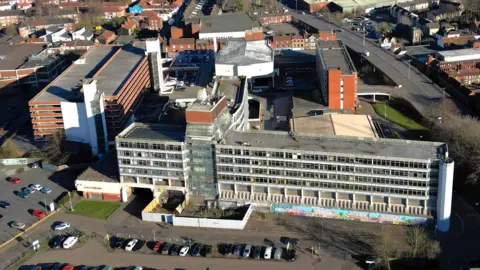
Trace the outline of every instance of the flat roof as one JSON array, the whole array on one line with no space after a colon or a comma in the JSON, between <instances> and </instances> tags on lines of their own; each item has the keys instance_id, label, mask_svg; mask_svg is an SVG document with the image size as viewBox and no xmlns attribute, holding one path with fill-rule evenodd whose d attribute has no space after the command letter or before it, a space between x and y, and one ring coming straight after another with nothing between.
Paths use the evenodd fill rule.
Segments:
<instances>
[{"instance_id":1,"label":"flat roof","mask_svg":"<svg viewBox=\"0 0 480 270\"><path fill-rule=\"evenodd\" d=\"M345 9L349 9L357 7L375 7L390 6L399 2L399 3L409 1L401 0L398 1L394 0L337 0L333 2ZM316 2L315 1L315 0L309 0L306 2L312 3Z\"/></svg>"},{"instance_id":2,"label":"flat roof","mask_svg":"<svg viewBox=\"0 0 480 270\"><path fill-rule=\"evenodd\" d=\"M438 51L437 54L442 57L443 57L444 61L448 62L451 61L457 61L466 60L468 57L468 60L479 59L480 59L480 48L468 48L466 49L451 50L443 51Z\"/></svg>"},{"instance_id":3,"label":"flat roof","mask_svg":"<svg viewBox=\"0 0 480 270\"><path fill-rule=\"evenodd\" d=\"M77 177L77 180L86 181L109 182L120 182L119 177L118 164L116 151L112 150L104 157L87 168L81 175Z\"/></svg>"},{"instance_id":4,"label":"flat roof","mask_svg":"<svg viewBox=\"0 0 480 270\"><path fill-rule=\"evenodd\" d=\"M137 123L137 122L132 124L119 134L116 138L136 139L143 140L174 141L179 142L183 142L185 137L185 126L172 125L160 124L151 124Z\"/></svg>"},{"instance_id":5,"label":"flat roof","mask_svg":"<svg viewBox=\"0 0 480 270\"><path fill-rule=\"evenodd\" d=\"M204 16L200 17L202 26L200 32L201 33L216 33L235 32L239 32L244 31L251 28L260 26L259 22L256 21L249 17L246 12L236 12L234 13L225 13L221 15L209 16Z\"/></svg>"},{"instance_id":6,"label":"flat roof","mask_svg":"<svg viewBox=\"0 0 480 270\"><path fill-rule=\"evenodd\" d=\"M349 136L371 138L377 137L374 127L371 120L370 116L366 115L344 114L326 114L324 115L316 115L293 118L293 132L328 135Z\"/></svg>"},{"instance_id":7,"label":"flat roof","mask_svg":"<svg viewBox=\"0 0 480 270\"><path fill-rule=\"evenodd\" d=\"M387 139L339 136L322 136L305 134L270 131L256 132L246 132L244 133L232 131L225 136L224 144L238 147L248 143L250 147L291 150L296 150L326 152L341 154L366 155L370 156L429 160L438 160L437 153L441 153L440 148L445 143L433 142L413 141L394 139Z\"/></svg>"},{"instance_id":8,"label":"flat roof","mask_svg":"<svg viewBox=\"0 0 480 270\"><path fill-rule=\"evenodd\" d=\"M0 45L0 70L14 70L20 67L26 63L26 59L31 56L36 55L45 50L44 44L20 44L15 46L9 45Z\"/></svg>"},{"instance_id":9,"label":"flat roof","mask_svg":"<svg viewBox=\"0 0 480 270\"><path fill-rule=\"evenodd\" d=\"M319 40L317 43L317 50L319 51L327 69L340 69L343 74L351 74L356 71L353 63L343 43L339 40L335 40L323 41Z\"/></svg>"},{"instance_id":10,"label":"flat roof","mask_svg":"<svg viewBox=\"0 0 480 270\"><path fill-rule=\"evenodd\" d=\"M119 91L125 82L136 69L145 56L144 51L144 43L136 43L133 45L127 45L123 47L115 46L97 46L92 48L83 55L77 62L72 64L67 70L60 75L40 93L37 97L32 100L34 102L69 101L82 100L81 96L78 91L82 88L84 79L93 78L97 80L97 88L107 96L113 96Z\"/></svg>"},{"instance_id":11,"label":"flat roof","mask_svg":"<svg viewBox=\"0 0 480 270\"><path fill-rule=\"evenodd\" d=\"M234 40L230 40L225 47L218 52L216 60L216 64L244 65L248 65L252 64L273 62L272 52L271 48L269 48L264 40L256 41Z\"/></svg>"}]
</instances>

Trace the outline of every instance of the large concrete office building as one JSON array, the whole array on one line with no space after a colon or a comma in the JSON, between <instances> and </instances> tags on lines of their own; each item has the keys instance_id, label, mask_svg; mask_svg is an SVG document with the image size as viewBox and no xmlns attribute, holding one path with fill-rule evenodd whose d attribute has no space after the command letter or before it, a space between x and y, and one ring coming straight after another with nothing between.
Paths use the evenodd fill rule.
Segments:
<instances>
[{"instance_id":1,"label":"large concrete office building","mask_svg":"<svg viewBox=\"0 0 480 270\"><path fill-rule=\"evenodd\" d=\"M280 213L401 224L421 224L436 216L440 230L448 230L451 203L453 176L453 161L449 159L446 145L442 143L341 136L323 136L286 132L240 132L229 129L231 118L223 97L209 102L197 101L191 104L187 110L187 126L183 127L153 124L149 125L134 123L118 136L116 140L120 173L120 185L136 188L149 188L156 197L166 190L182 191L189 200L215 202L225 206L253 203L257 209L264 209Z\"/></svg>"},{"instance_id":2,"label":"large concrete office building","mask_svg":"<svg viewBox=\"0 0 480 270\"><path fill-rule=\"evenodd\" d=\"M145 53L145 43L137 43L123 47L115 46L105 46L95 47L88 51L45 88L29 102L34 135L39 136L44 136L64 131L67 140L90 144L92 151L95 155L106 151L108 142L114 140L115 136L119 133L128 125L135 107L142 97L141 92L150 85L150 77L147 57Z\"/></svg>"},{"instance_id":3,"label":"large concrete office building","mask_svg":"<svg viewBox=\"0 0 480 270\"><path fill-rule=\"evenodd\" d=\"M318 84L321 91L324 104L331 109L354 109L358 106L357 93L357 72L353 63L342 41L338 40L318 40L316 48L316 69L318 80Z\"/></svg>"}]
</instances>

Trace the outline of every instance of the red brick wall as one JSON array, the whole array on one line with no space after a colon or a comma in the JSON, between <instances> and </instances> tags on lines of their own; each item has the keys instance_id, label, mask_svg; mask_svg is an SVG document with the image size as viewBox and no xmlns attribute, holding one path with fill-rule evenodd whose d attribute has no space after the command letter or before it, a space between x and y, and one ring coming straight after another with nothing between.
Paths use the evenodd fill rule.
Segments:
<instances>
[{"instance_id":1,"label":"red brick wall","mask_svg":"<svg viewBox=\"0 0 480 270\"><path fill-rule=\"evenodd\" d=\"M328 107L332 109L340 109L340 83L341 71L339 70L329 70L328 73Z\"/></svg>"},{"instance_id":2,"label":"red brick wall","mask_svg":"<svg viewBox=\"0 0 480 270\"><path fill-rule=\"evenodd\" d=\"M262 32L246 32L245 40L263 40L264 38L264 36Z\"/></svg>"},{"instance_id":3,"label":"red brick wall","mask_svg":"<svg viewBox=\"0 0 480 270\"><path fill-rule=\"evenodd\" d=\"M120 201L121 199L121 194L113 194L103 193L103 198L104 200L113 201Z\"/></svg>"},{"instance_id":4,"label":"red brick wall","mask_svg":"<svg viewBox=\"0 0 480 270\"><path fill-rule=\"evenodd\" d=\"M328 107L332 109L354 109L356 106L356 96L357 78L356 73L349 75L342 75L340 70L328 70ZM343 108L341 108L341 79L343 79Z\"/></svg>"},{"instance_id":5,"label":"red brick wall","mask_svg":"<svg viewBox=\"0 0 480 270\"><path fill-rule=\"evenodd\" d=\"M171 39L179 39L183 37L183 29L181 28L175 27L171 27Z\"/></svg>"},{"instance_id":6,"label":"red brick wall","mask_svg":"<svg viewBox=\"0 0 480 270\"><path fill-rule=\"evenodd\" d=\"M356 74L354 75L342 75L341 78L343 78L344 103L343 104L344 109L355 109L356 105L355 89L357 84L356 79Z\"/></svg>"},{"instance_id":7,"label":"red brick wall","mask_svg":"<svg viewBox=\"0 0 480 270\"><path fill-rule=\"evenodd\" d=\"M310 12L316 12L325 7L329 4L328 3L327 1L325 2L320 2L312 4L310 4L309 10L310 8Z\"/></svg>"},{"instance_id":8,"label":"red brick wall","mask_svg":"<svg viewBox=\"0 0 480 270\"><path fill-rule=\"evenodd\" d=\"M320 32L319 35L319 40L336 40L336 33L326 32Z\"/></svg>"}]
</instances>

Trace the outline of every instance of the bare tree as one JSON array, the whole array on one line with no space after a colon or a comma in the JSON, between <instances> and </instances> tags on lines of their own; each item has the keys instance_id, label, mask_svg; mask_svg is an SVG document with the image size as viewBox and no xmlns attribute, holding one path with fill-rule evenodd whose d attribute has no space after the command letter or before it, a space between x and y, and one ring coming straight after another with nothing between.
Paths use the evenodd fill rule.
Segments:
<instances>
[{"instance_id":1,"label":"bare tree","mask_svg":"<svg viewBox=\"0 0 480 270\"><path fill-rule=\"evenodd\" d=\"M412 258L422 258L435 259L441 251L440 245L438 241L431 239L426 231L423 227L418 226L414 226L407 229L406 234L407 241L409 248L407 255Z\"/></svg>"},{"instance_id":2,"label":"bare tree","mask_svg":"<svg viewBox=\"0 0 480 270\"><path fill-rule=\"evenodd\" d=\"M390 263L390 259L397 257L399 253L399 247L393 237L395 235L391 226L385 225L381 227L381 232L376 241L374 247L375 252L379 259L381 259L381 263L389 270L391 270Z\"/></svg>"}]
</instances>

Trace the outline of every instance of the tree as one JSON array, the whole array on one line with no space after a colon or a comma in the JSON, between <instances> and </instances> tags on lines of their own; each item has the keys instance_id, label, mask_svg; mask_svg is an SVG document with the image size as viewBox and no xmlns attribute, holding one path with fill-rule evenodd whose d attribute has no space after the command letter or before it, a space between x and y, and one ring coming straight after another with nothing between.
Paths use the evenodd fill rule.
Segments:
<instances>
[{"instance_id":1,"label":"tree","mask_svg":"<svg viewBox=\"0 0 480 270\"><path fill-rule=\"evenodd\" d=\"M389 24L385 22L380 22L382 23L378 23L376 27L376 31L381 34L386 34L391 32L391 28Z\"/></svg>"},{"instance_id":2,"label":"tree","mask_svg":"<svg viewBox=\"0 0 480 270\"><path fill-rule=\"evenodd\" d=\"M244 7L243 8L244 4L242 0L236 0L235 3L235 7L237 11L243 11Z\"/></svg>"},{"instance_id":3,"label":"tree","mask_svg":"<svg viewBox=\"0 0 480 270\"><path fill-rule=\"evenodd\" d=\"M441 251L440 245L438 241L430 239L430 238L426 231L423 227L417 226L409 227L406 232L406 236L409 249L407 253L408 257L413 258L422 258L435 259Z\"/></svg>"},{"instance_id":4,"label":"tree","mask_svg":"<svg viewBox=\"0 0 480 270\"><path fill-rule=\"evenodd\" d=\"M18 30L16 26L12 24L11 24L7 26L6 26L5 30L5 34L11 37L19 35L18 34Z\"/></svg>"},{"instance_id":5,"label":"tree","mask_svg":"<svg viewBox=\"0 0 480 270\"><path fill-rule=\"evenodd\" d=\"M398 256L399 250L398 244L396 242L393 237L394 234L391 226L385 225L381 227L381 232L374 244L374 250L376 254L381 261L381 265L382 264L389 270L391 270L390 265L390 259Z\"/></svg>"},{"instance_id":6,"label":"tree","mask_svg":"<svg viewBox=\"0 0 480 270\"><path fill-rule=\"evenodd\" d=\"M10 140L5 141L4 143L0 148L0 158L17 158L20 156L18 147L17 146L13 141L9 139Z\"/></svg>"}]
</instances>

